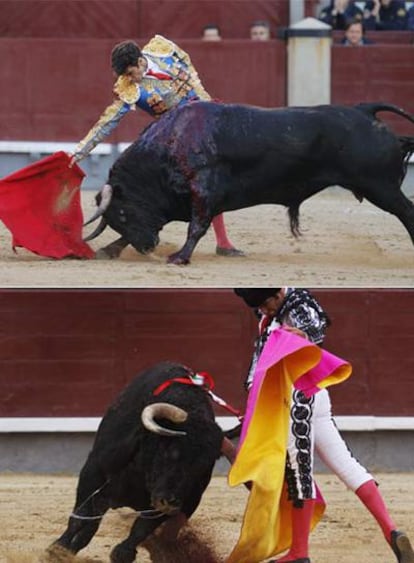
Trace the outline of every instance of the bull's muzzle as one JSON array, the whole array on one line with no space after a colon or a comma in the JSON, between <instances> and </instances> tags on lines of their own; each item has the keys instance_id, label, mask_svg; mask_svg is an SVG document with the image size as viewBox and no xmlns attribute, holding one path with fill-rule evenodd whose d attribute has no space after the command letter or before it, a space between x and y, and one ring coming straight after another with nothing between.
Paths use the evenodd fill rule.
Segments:
<instances>
[{"instance_id":1,"label":"bull's muzzle","mask_svg":"<svg viewBox=\"0 0 414 563\"><path fill-rule=\"evenodd\" d=\"M180 509L180 503L173 497L169 498L152 498L152 505L156 511L166 514L171 515L178 512Z\"/></svg>"}]
</instances>

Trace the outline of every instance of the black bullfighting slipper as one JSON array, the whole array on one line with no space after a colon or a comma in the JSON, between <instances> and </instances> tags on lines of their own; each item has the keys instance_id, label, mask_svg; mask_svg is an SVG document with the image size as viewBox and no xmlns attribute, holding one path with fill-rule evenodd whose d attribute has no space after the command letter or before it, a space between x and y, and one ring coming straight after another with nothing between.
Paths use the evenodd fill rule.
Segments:
<instances>
[{"instance_id":1,"label":"black bullfighting slipper","mask_svg":"<svg viewBox=\"0 0 414 563\"><path fill-rule=\"evenodd\" d=\"M245 253L241 250L234 248L228 248L216 246L216 254L220 256L231 257L245 256Z\"/></svg>"},{"instance_id":2,"label":"black bullfighting slipper","mask_svg":"<svg viewBox=\"0 0 414 563\"><path fill-rule=\"evenodd\" d=\"M407 535L401 531L395 530L391 532L391 540L390 544L393 551L397 558L398 563L414 563L414 552Z\"/></svg>"},{"instance_id":3,"label":"black bullfighting slipper","mask_svg":"<svg viewBox=\"0 0 414 563\"><path fill-rule=\"evenodd\" d=\"M309 558L301 558L297 559L284 562L285 563L311 563ZM278 560L270 560L269 563L278 563Z\"/></svg>"}]
</instances>

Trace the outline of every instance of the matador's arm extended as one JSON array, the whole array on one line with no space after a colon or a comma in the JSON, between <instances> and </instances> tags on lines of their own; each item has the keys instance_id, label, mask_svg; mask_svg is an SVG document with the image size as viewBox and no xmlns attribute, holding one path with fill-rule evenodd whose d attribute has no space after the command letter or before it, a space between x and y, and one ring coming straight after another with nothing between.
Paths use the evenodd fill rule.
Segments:
<instances>
[{"instance_id":1,"label":"matador's arm extended","mask_svg":"<svg viewBox=\"0 0 414 563\"><path fill-rule=\"evenodd\" d=\"M107 107L95 124L87 134L78 144L75 149L73 157L75 161L83 160L98 144L114 130L123 116L131 109L129 104L126 103L119 99L114 101L111 105Z\"/></svg>"},{"instance_id":2,"label":"matador's arm extended","mask_svg":"<svg viewBox=\"0 0 414 563\"><path fill-rule=\"evenodd\" d=\"M76 162L86 157L93 149L98 144L114 130L123 116L131 110L135 110L137 101L139 100L141 92L139 86L132 82L129 77L121 75L117 80L114 86L114 94L116 98L112 104L105 109L99 119L85 137L80 141L75 150L73 157Z\"/></svg>"}]
</instances>

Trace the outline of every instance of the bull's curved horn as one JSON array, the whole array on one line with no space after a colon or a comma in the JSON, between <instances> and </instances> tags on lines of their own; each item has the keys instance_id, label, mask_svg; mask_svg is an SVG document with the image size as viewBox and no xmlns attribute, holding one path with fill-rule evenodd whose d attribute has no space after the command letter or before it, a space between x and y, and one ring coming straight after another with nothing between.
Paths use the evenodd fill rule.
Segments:
<instances>
[{"instance_id":1,"label":"bull's curved horn","mask_svg":"<svg viewBox=\"0 0 414 563\"><path fill-rule=\"evenodd\" d=\"M100 191L101 199L100 203L97 209L93 215L84 223L84 227L94 221L104 213L108 207L111 201L113 192L113 187L109 184L105 184Z\"/></svg>"},{"instance_id":2,"label":"bull's curved horn","mask_svg":"<svg viewBox=\"0 0 414 563\"><path fill-rule=\"evenodd\" d=\"M101 234L105 229L107 226L107 222L104 217L102 217L100 222L95 230L89 235L85 238L82 240L85 242L91 241Z\"/></svg>"},{"instance_id":3,"label":"bull's curved horn","mask_svg":"<svg viewBox=\"0 0 414 563\"><path fill-rule=\"evenodd\" d=\"M154 419L157 417L167 419L175 423L182 423L187 419L188 413L182 409L174 405L167 403L155 403L145 407L141 414L141 419L144 426L146 428L150 431L165 436L182 436L186 435L186 431L179 431L166 428L156 423Z\"/></svg>"}]
</instances>

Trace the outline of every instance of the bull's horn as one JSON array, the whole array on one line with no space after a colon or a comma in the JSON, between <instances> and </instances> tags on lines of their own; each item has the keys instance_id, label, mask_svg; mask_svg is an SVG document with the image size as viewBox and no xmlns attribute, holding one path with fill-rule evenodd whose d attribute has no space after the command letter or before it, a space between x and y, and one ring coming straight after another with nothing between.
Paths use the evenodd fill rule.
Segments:
<instances>
[{"instance_id":1,"label":"bull's horn","mask_svg":"<svg viewBox=\"0 0 414 563\"><path fill-rule=\"evenodd\" d=\"M99 193L101 196L101 200L99 205L97 209L93 215L84 223L84 227L94 221L104 213L110 204L113 192L113 187L109 184L105 184Z\"/></svg>"},{"instance_id":2,"label":"bull's horn","mask_svg":"<svg viewBox=\"0 0 414 563\"><path fill-rule=\"evenodd\" d=\"M188 415L186 411L174 405L167 403L155 403L145 407L141 414L141 419L144 426L146 428L150 431L165 436L182 436L186 435L186 431L179 431L166 428L161 426L155 422L155 418L164 418L176 423L182 423L187 419Z\"/></svg>"},{"instance_id":3,"label":"bull's horn","mask_svg":"<svg viewBox=\"0 0 414 563\"><path fill-rule=\"evenodd\" d=\"M89 235L85 238L82 240L85 242L92 240L98 236L104 231L107 226L107 223L104 217L102 217L100 222L95 230Z\"/></svg>"}]
</instances>

